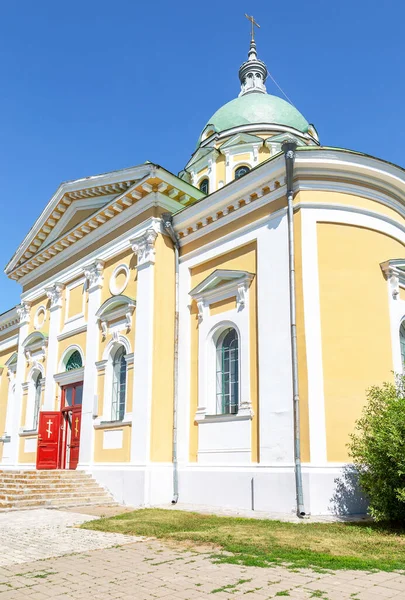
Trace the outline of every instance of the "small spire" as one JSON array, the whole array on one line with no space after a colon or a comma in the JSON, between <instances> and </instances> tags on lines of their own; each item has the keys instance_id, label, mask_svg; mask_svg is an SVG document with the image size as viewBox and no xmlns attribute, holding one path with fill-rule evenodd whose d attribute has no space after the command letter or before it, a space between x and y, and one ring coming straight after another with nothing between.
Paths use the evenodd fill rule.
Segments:
<instances>
[{"instance_id":1,"label":"small spire","mask_svg":"<svg viewBox=\"0 0 405 600\"><path fill-rule=\"evenodd\" d=\"M268 73L265 63L257 58L257 53L254 35L254 26L260 28L260 25L254 20L253 16L249 16L245 14L246 18L251 22L251 35L250 48L248 54L248 60L242 64L239 70L239 77L241 84L241 91L239 96L254 92L267 93L265 83Z\"/></svg>"}]
</instances>

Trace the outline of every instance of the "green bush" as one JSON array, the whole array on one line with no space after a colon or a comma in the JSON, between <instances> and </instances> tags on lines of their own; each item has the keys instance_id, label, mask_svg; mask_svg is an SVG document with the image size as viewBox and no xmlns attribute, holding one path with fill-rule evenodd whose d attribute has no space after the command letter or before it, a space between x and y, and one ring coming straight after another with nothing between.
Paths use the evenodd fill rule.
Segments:
<instances>
[{"instance_id":1,"label":"green bush","mask_svg":"<svg viewBox=\"0 0 405 600\"><path fill-rule=\"evenodd\" d=\"M405 376L397 376L395 383L384 383L381 387L373 386L367 392L368 401L363 410L361 418L356 422L355 433L350 436L349 450L359 474L359 482L369 499L369 512L374 519L379 521L386 520L405 522Z\"/></svg>"}]
</instances>

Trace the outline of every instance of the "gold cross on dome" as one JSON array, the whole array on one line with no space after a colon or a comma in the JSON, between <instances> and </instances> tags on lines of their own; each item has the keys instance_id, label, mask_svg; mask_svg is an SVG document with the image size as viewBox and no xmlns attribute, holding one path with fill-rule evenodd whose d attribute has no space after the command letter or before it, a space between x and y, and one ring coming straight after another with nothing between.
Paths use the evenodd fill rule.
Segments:
<instances>
[{"instance_id":1,"label":"gold cross on dome","mask_svg":"<svg viewBox=\"0 0 405 600\"><path fill-rule=\"evenodd\" d=\"M260 26L255 20L253 16L250 16L245 13L245 17L251 22L251 40L254 41L254 26L260 28Z\"/></svg>"}]
</instances>

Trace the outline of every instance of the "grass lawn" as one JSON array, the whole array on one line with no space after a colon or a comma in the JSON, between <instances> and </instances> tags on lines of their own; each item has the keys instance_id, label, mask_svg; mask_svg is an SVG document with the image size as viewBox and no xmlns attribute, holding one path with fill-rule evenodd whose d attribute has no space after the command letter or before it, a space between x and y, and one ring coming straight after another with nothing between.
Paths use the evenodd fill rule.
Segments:
<instances>
[{"instance_id":1,"label":"grass lawn","mask_svg":"<svg viewBox=\"0 0 405 600\"><path fill-rule=\"evenodd\" d=\"M287 523L276 521L224 517L173 510L144 509L94 521L83 524L83 528L94 530L152 537L180 542L190 541L199 544L212 544L227 552L224 555L213 549L213 555L217 561L252 566L287 565L292 568L351 569L392 571L405 569L405 530L397 529L379 524L361 523Z\"/></svg>"}]
</instances>

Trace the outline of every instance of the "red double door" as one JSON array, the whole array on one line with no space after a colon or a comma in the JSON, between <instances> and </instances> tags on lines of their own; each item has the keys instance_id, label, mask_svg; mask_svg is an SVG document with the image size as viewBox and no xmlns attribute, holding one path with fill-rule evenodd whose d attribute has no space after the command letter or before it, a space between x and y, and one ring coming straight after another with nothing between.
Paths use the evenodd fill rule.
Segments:
<instances>
[{"instance_id":1,"label":"red double door","mask_svg":"<svg viewBox=\"0 0 405 600\"><path fill-rule=\"evenodd\" d=\"M83 383L79 382L62 388L62 396L61 411L41 411L39 415L37 457L37 469L76 469L79 459L82 406Z\"/></svg>"}]
</instances>

